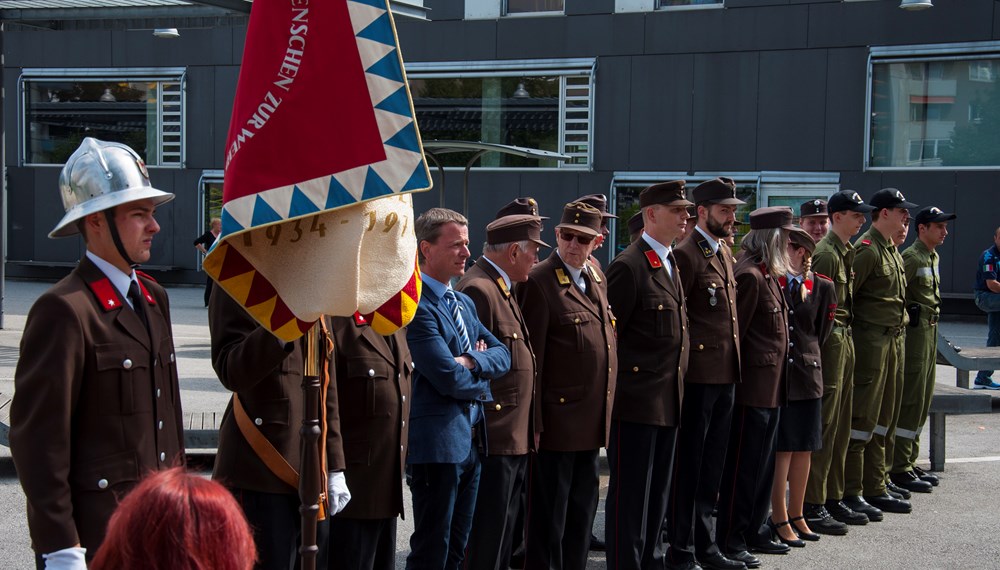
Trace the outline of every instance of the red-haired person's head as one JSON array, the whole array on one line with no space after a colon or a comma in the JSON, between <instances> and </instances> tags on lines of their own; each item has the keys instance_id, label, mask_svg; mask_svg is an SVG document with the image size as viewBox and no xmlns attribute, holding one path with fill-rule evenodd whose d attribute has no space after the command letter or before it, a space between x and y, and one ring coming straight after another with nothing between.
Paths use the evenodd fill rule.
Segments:
<instances>
[{"instance_id":1,"label":"red-haired person's head","mask_svg":"<svg viewBox=\"0 0 1000 570\"><path fill-rule=\"evenodd\" d=\"M243 513L231 494L221 484L186 472L178 467L150 475L125 497L111 518L106 537L89 568L93 570L124 570L136 568L156 570L251 570L256 557L252 533Z\"/></svg>"}]
</instances>

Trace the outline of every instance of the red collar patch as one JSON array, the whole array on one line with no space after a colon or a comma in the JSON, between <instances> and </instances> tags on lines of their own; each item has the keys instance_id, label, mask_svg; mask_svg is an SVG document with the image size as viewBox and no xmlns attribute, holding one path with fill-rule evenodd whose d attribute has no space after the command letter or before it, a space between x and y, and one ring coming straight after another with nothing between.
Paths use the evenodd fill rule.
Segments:
<instances>
[{"instance_id":1,"label":"red collar patch","mask_svg":"<svg viewBox=\"0 0 1000 570\"><path fill-rule=\"evenodd\" d=\"M778 280L780 287L784 289L785 288L787 287L787 277L785 276L780 276Z\"/></svg>"},{"instance_id":2,"label":"red collar patch","mask_svg":"<svg viewBox=\"0 0 1000 570\"><path fill-rule=\"evenodd\" d=\"M156 304L155 300L141 280L138 280L139 285L142 293L145 298L147 303L151 306L155 306Z\"/></svg>"},{"instance_id":3,"label":"red collar patch","mask_svg":"<svg viewBox=\"0 0 1000 570\"><path fill-rule=\"evenodd\" d=\"M870 239L863 239L861 242L863 245L870 246L872 243Z\"/></svg>"},{"instance_id":4,"label":"red collar patch","mask_svg":"<svg viewBox=\"0 0 1000 570\"><path fill-rule=\"evenodd\" d=\"M645 255L651 267L655 269L662 267L662 262L658 254L653 250L645 250Z\"/></svg>"},{"instance_id":5,"label":"red collar patch","mask_svg":"<svg viewBox=\"0 0 1000 570\"><path fill-rule=\"evenodd\" d=\"M120 309L122 305L119 296L116 291L109 278L105 277L104 278L88 283L88 286L96 298L99 304L105 312Z\"/></svg>"},{"instance_id":6,"label":"red collar patch","mask_svg":"<svg viewBox=\"0 0 1000 570\"><path fill-rule=\"evenodd\" d=\"M368 319L363 315L358 312L355 312L353 317L356 325L359 326L364 326L369 325Z\"/></svg>"}]
</instances>

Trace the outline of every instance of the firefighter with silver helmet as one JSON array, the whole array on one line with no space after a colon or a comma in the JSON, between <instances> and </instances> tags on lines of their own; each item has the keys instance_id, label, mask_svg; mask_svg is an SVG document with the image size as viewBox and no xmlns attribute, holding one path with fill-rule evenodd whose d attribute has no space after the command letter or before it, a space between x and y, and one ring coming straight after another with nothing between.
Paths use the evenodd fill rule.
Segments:
<instances>
[{"instance_id":1,"label":"firefighter with silver helmet","mask_svg":"<svg viewBox=\"0 0 1000 570\"><path fill-rule=\"evenodd\" d=\"M23 334L11 410L10 448L27 502L28 525L38 568L83 569L102 543L109 518L120 500L148 472L182 464L184 457L180 397L167 295L162 287L135 267L149 260L153 238L160 228L153 216L157 207L175 196L152 187L142 158L126 145L86 138L70 157L60 175L59 187L66 214L48 237L83 236L87 251L76 268L39 298L29 312Z\"/></svg>"}]
</instances>

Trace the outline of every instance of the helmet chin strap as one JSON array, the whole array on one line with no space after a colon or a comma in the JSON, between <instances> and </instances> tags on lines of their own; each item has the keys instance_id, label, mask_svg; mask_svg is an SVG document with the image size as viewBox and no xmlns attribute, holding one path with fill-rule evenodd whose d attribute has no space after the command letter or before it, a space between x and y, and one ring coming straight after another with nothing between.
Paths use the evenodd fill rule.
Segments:
<instances>
[{"instance_id":1,"label":"helmet chin strap","mask_svg":"<svg viewBox=\"0 0 1000 570\"><path fill-rule=\"evenodd\" d=\"M103 211L105 215L113 242L118 252L125 262L133 269L137 268L141 265L132 260L126 251L120 237L114 217L115 208L111 208Z\"/></svg>"}]
</instances>

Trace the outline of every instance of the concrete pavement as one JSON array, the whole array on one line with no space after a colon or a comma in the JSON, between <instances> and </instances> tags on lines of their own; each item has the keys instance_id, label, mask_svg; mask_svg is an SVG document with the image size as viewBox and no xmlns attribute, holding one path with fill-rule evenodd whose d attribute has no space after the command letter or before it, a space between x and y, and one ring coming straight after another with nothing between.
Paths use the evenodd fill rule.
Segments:
<instances>
[{"instance_id":1,"label":"concrete pavement","mask_svg":"<svg viewBox=\"0 0 1000 570\"><path fill-rule=\"evenodd\" d=\"M835 568L884 569L897 568L1000 568L1000 543L994 537L994 522L1000 507L1000 414L950 417L948 421L947 446L948 463L940 485L932 494L913 497L914 512L909 515L886 515L885 521L851 529L847 537L828 537L783 556L761 556L765 569ZM222 412L229 396L216 379L209 360L210 343L201 287L169 288L178 364L185 412ZM34 565L25 519L25 502L6 448L0 446L0 569L30 569ZM4 327L0 332L0 393L13 393L13 377L21 334L30 304L51 284L8 280L3 301ZM977 320L945 321L941 325L943 332L960 346L984 346L985 323ZM409 517L398 526L397 567L403 567L413 520ZM938 365L938 382L955 385L955 369ZM602 498L595 528L600 535L604 530L603 497L608 479L602 476ZM594 553L587 568L606 568L603 553ZM922 464L926 469L928 433L923 434Z\"/></svg>"}]
</instances>

